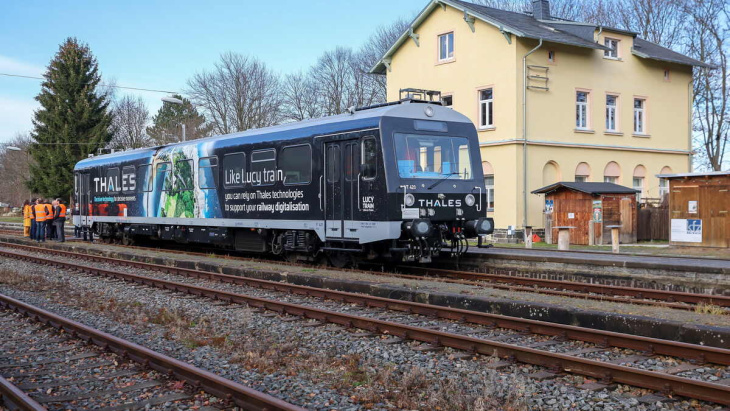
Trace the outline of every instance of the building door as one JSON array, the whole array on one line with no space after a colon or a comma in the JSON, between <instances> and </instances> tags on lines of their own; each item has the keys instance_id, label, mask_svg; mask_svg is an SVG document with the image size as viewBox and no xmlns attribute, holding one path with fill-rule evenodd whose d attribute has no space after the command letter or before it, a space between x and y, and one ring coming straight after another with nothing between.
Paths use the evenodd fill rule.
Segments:
<instances>
[{"instance_id":1,"label":"building door","mask_svg":"<svg viewBox=\"0 0 730 411\"><path fill-rule=\"evenodd\" d=\"M357 230L352 224L356 216L359 161L358 140L349 140L326 142L324 146L325 193L324 198L326 238L335 239L357 238Z\"/></svg>"},{"instance_id":2,"label":"building door","mask_svg":"<svg viewBox=\"0 0 730 411\"><path fill-rule=\"evenodd\" d=\"M621 226L620 231L620 243L625 244L630 244L636 242L634 227L635 226L634 222L636 218L636 211L634 206L634 202L632 198L621 198L620 203L620 222Z\"/></svg>"}]
</instances>

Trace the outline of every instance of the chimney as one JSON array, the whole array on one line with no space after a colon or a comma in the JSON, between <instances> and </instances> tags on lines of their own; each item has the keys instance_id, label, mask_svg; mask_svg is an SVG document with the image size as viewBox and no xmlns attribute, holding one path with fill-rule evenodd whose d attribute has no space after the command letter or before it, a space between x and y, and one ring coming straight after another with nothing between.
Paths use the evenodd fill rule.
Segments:
<instances>
[{"instance_id":1,"label":"chimney","mask_svg":"<svg viewBox=\"0 0 730 411\"><path fill-rule=\"evenodd\" d=\"M540 20L551 20L550 8L550 4L549 0L532 0L532 9L534 18Z\"/></svg>"}]
</instances>

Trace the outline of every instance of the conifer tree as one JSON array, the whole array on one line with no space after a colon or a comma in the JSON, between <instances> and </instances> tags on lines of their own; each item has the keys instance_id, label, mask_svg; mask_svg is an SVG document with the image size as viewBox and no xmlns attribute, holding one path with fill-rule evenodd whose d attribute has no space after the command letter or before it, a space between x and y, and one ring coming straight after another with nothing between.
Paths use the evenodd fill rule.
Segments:
<instances>
[{"instance_id":1,"label":"conifer tree","mask_svg":"<svg viewBox=\"0 0 730 411\"><path fill-rule=\"evenodd\" d=\"M34 113L32 139L30 154L36 159L31 165L29 187L32 191L47 197L56 197L69 198L73 190L73 170L75 163L107 145L112 137L111 127L112 118L108 109L108 97L98 87L101 80L96 59L91 52L89 46L81 43L75 38L67 38L61 46L45 72L40 94L36 98L42 107Z\"/></svg>"},{"instance_id":2,"label":"conifer tree","mask_svg":"<svg viewBox=\"0 0 730 411\"><path fill-rule=\"evenodd\" d=\"M181 100L184 104L176 104L164 103L157 113L152 119L153 125L147 128L147 133L154 143L161 145L180 141L182 130L181 124L185 124L186 128L186 140L193 140L211 135L212 130L212 126L206 124L206 120L204 115L200 114L190 101L177 94L171 97Z\"/></svg>"}]
</instances>

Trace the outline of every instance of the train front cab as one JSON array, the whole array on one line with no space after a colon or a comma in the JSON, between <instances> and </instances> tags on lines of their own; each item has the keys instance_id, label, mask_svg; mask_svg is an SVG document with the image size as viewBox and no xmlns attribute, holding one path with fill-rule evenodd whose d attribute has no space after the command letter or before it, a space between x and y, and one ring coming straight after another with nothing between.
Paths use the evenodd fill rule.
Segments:
<instances>
[{"instance_id":1,"label":"train front cab","mask_svg":"<svg viewBox=\"0 0 730 411\"><path fill-rule=\"evenodd\" d=\"M388 218L400 222L400 235L390 251L408 261L429 262L445 248L450 249L452 255L461 255L469 248L467 239L493 233L494 221L486 215L486 197L477 132L470 120L457 112L439 105L408 103L408 117L384 117L381 124L383 152L387 175Z\"/></svg>"}]
</instances>

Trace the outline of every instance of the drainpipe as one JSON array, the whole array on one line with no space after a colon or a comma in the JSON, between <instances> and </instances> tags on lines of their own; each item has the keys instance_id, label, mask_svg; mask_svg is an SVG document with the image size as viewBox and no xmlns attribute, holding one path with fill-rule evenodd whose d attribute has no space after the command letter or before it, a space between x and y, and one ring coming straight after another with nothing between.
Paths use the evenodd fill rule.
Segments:
<instances>
[{"instance_id":1,"label":"drainpipe","mask_svg":"<svg viewBox=\"0 0 730 411\"><path fill-rule=\"evenodd\" d=\"M688 84L688 150L690 154L688 156L688 172L693 172L693 152L692 141L693 107L693 78Z\"/></svg>"},{"instance_id":2,"label":"drainpipe","mask_svg":"<svg viewBox=\"0 0 730 411\"><path fill-rule=\"evenodd\" d=\"M527 76L527 57L535 52L543 46L543 39L541 38L538 45L533 49L523 56L523 85L522 118L522 129L523 151L523 230L527 225L527 217L528 213L527 208L528 201L527 184L527 174L528 170L527 161L527 89L529 80Z\"/></svg>"}]
</instances>

